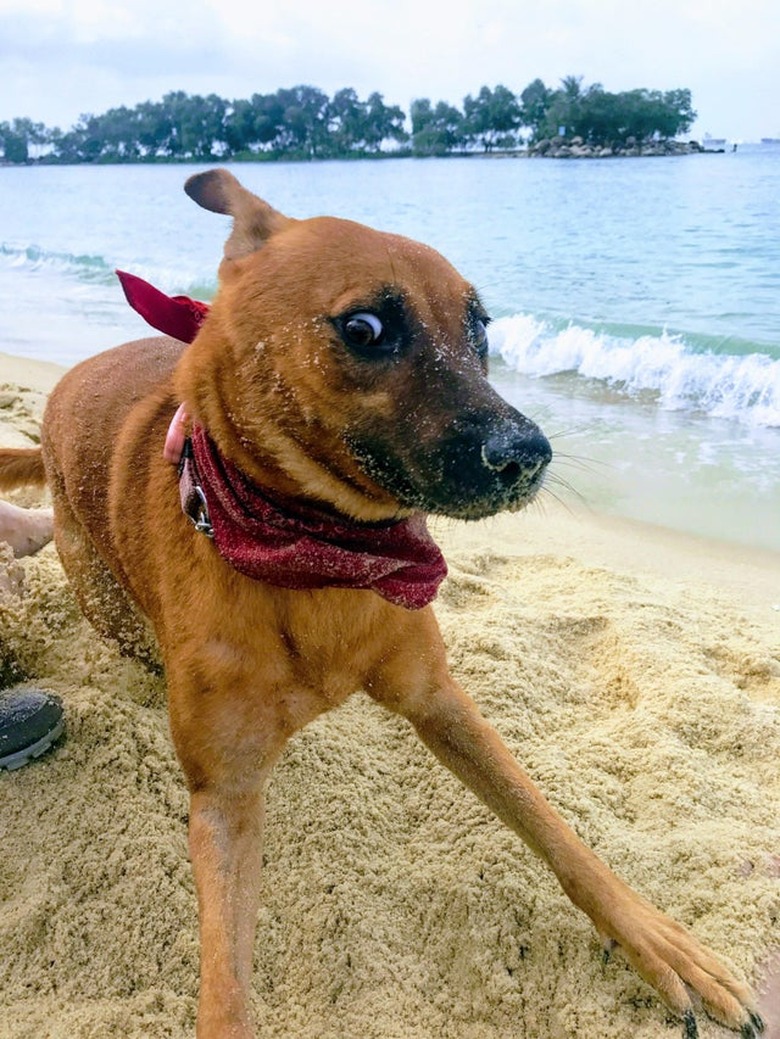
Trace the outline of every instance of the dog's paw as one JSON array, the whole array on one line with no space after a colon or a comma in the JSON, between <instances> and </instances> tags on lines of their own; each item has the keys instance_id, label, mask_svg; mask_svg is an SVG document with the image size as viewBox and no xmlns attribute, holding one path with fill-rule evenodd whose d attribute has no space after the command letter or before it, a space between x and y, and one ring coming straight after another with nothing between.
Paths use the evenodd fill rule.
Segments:
<instances>
[{"instance_id":1,"label":"dog's paw","mask_svg":"<svg viewBox=\"0 0 780 1039\"><path fill-rule=\"evenodd\" d=\"M755 997L750 987L741 982L705 947L685 928L664 914L612 875L607 893L602 886L597 904L587 897L577 901L590 915L602 938L605 948L618 947L632 966L654 988L665 1003L682 1021L684 1039L695 1039L698 1035L694 1004L700 1004L713 1019L740 1033L744 1039L757 1039L764 1029L764 1024L756 1009Z\"/></svg>"},{"instance_id":2,"label":"dog's paw","mask_svg":"<svg viewBox=\"0 0 780 1039\"><path fill-rule=\"evenodd\" d=\"M759 1039L759 1036L764 1032L765 1026L763 1021L759 1015L748 1010L749 1020L743 1024L740 1030L743 1039ZM699 1034L697 1022L693 1010L684 1015L683 1035L683 1039L698 1039Z\"/></svg>"}]
</instances>

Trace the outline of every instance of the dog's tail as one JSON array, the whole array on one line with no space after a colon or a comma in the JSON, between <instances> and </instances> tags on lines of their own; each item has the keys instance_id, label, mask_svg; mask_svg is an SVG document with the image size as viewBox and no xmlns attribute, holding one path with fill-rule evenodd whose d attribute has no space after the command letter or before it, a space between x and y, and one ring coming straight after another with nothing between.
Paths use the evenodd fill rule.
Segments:
<instances>
[{"instance_id":1,"label":"dog's tail","mask_svg":"<svg viewBox=\"0 0 780 1039\"><path fill-rule=\"evenodd\" d=\"M41 447L27 449L23 448L6 448L0 449L0 490L5 491L28 485L42 486L46 485L46 475L44 467Z\"/></svg>"}]
</instances>

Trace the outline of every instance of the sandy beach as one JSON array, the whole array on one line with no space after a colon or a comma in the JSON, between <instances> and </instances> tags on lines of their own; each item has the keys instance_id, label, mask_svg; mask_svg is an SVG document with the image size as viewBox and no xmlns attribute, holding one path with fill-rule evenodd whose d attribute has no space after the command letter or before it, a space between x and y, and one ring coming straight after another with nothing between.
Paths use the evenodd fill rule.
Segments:
<instances>
[{"instance_id":1,"label":"sandy beach","mask_svg":"<svg viewBox=\"0 0 780 1039\"><path fill-rule=\"evenodd\" d=\"M608 519L546 497L528 513L473 525L433 522L451 569L436 605L454 671L558 810L625 880L681 921L762 992L768 1039L780 1038L777 992L780 965L780 556L674 534L665 529ZM433 759L405 725L361 694L293 739L271 782L253 997L263 1039L568 1039L662 1039L682 1031L618 953L604 966L596 934L539 861ZM197 968L196 905L186 846L187 797L168 734L164 684L99 639L78 613L52 545L27 560L1 560L10 581L0 596L0 673L5 684L25 679L58 693L66 704L67 738L46 758L0 778L0 1039L191 1039L194 1026ZM61 372L56 366L0 356L0 444L34 443L46 396ZM734 1035L701 1015L701 1039ZM10 498L27 506L41 501L28 491Z\"/></svg>"}]
</instances>

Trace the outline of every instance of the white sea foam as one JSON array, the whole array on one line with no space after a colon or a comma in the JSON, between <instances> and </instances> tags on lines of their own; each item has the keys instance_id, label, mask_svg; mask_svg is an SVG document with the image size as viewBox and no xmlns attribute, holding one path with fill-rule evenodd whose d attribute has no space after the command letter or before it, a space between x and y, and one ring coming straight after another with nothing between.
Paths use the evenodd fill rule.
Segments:
<instances>
[{"instance_id":1,"label":"white sea foam","mask_svg":"<svg viewBox=\"0 0 780 1039\"><path fill-rule=\"evenodd\" d=\"M694 350L681 336L667 333L630 337L610 335L571 323L561 330L527 313L496 320L490 327L490 351L511 368L532 378L568 373L603 382L629 396L653 395L660 407L669 410L688 410L723 418L737 419L752 425L780 427L780 361L762 353L733 354Z\"/></svg>"},{"instance_id":2,"label":"white sea foam","mask_svg":"<svg viewBox=\"0 0 780 1039\"><path fill-rule=\"evenodd\" d=\"M121 298L121 292L115 273L116 266L149 281L162 291L173 294L190 293L201 298L211 298L217 283L198 275L194 269L187 270L186 256L174 266L166 266L159 263L151 263L145 258L119 261L115 264L108 262L103 256L83 254L78 255L65 252L47 251L35 245L21 246L0 242L0 267L6 267L22 273L31 273L72 279L81 284L94 284L107 286Z\"/></svg>"}]
</instances>

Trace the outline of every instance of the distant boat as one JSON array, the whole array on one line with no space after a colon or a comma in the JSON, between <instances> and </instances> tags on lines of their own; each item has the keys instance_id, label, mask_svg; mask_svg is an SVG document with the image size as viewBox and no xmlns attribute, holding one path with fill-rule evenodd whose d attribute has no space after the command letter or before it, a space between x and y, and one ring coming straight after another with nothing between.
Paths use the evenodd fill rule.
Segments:
<instances>
[{"instance_id":1,"label":"distant boat","mask_svg":"<svg viewBox=\"0 0 780 1039\"><path fill-rule=\"evenodd\" d=\"M703 148L706 150L725 149L726 143L726 139L722 138L715 138L710 135L711 134L705 133L702 143Z\"/></svg>"}]
</instances>

